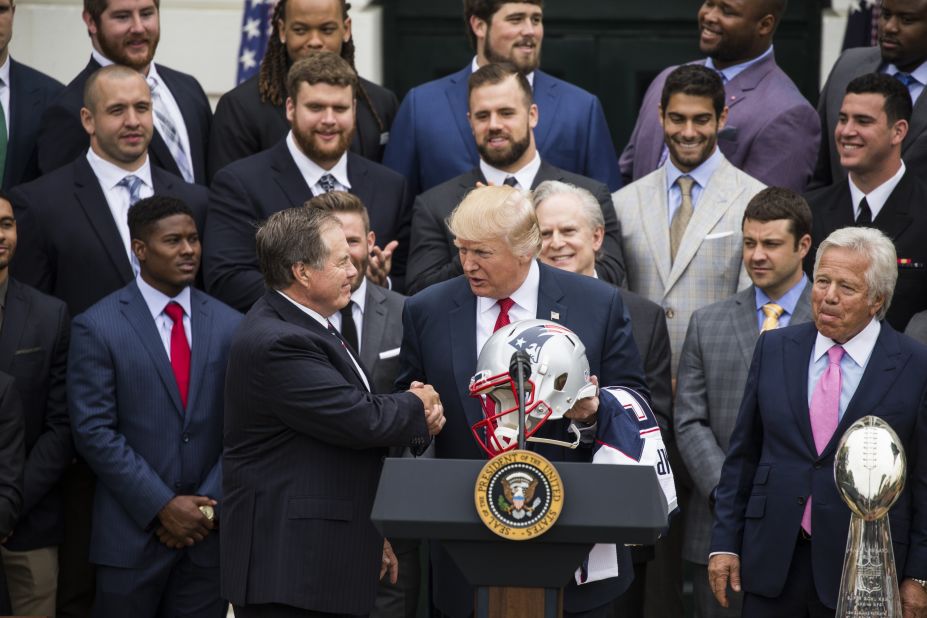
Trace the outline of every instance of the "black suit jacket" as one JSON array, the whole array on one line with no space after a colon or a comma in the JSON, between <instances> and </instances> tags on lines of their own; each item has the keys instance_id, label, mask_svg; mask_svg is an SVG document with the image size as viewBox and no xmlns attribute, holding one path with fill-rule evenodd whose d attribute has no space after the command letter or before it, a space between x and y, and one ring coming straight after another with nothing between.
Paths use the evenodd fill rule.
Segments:
<instances>
[{"instance_id":1,"label":"black suit jacket","mask_svg":"<svg viewBox=\"0 0 927 618\"><path fill-rule=\"evenodd\" d=\"M13 531L22 506L23 496L24 444L23 417L20 400L14 384L14 379L7 374L0 372L0 538L6 537Z\"/></svg>"},{"instance_id":2,"label":"black suit jacket","mask_svg":"<svg viewBox=\"0 0 927 618\"><path fill-rule=\"evenodd\" d=\"M223 95L217 105L209 144L208 175L211 180L220 169L233 162L272 147L287 135L290 125L286 117L285 105L278 106L261 100L258 86L259 76L254 76ZM398 108L398 100L393 92L360 77L360 83L373 104L373 109L385 125L385 135L382 135L372 110L366 99L358 92L356 114L356 130L350 149L354 153L381 163L390 126Z\"/></svg>"},{"instance_id":3,"label":"black suit jacket","mask_svg":"<svg viewBox=\"0 0 927 618\"><path fill-rule=\"evenodd\" d=\"M898 279L886 319L897 331L903 331L911 317L916 313L927 308L927 210L927 183L917 178L910 166L871 225L884 232L894 243L899 261ZM829 234L837 229L854 225L854 216L848 180L842 180L833 185L813 191L805 196L812 210L813 218L812 238L813 246L805 261L805 269L810 278L813 274L814 258L818 246Z\"/></svg>"},{"instance_id":4,"label":"black suit jacket","mask_svg":"<svg viewBox=\"0 0 927 618\"><path fill-rule=\"evenodd\" d=\"M107 295L127 285L134 277L127 251L95 174L83 155L75 161L30 183L17 187L10 195L18 225L18 241L17 254L12 266L14 275L21 281L66 302L71 317L77 315ZM153 166L151 170L155 194L180 198L193 210L198 229L202 231L205 223L207 191L159 168Z\"/></svg>"},{"instance_id":5,"label":"black suit jacket","mask_svg":"<svg viewBox=\"0 0 927 618\"><path fill-rule=\"evenodd\" d=\"M406 284L409 293L413 294L428 286L462 274L462 268L453 237L446 224L447 218L468 193L475 188L477 183L487 183L478 166L468 172L434 187L417 197L413 206L410 253ZM531 190L545 180L555 180L568 183L588 190L596 197L602 208L605 224L605 234L601 255L596 261L596 271L602 279L620 286L625 284L626 276L621 240L621 232L610 193L604 184L558 168L542 160Z\"/></svg>"},{"instance_id":6,"label":"black suit jacket","mask_svg":"<svg viewBox=\"0 0 927 618\"><path fill-rule=\"evenodd\" d=\"M65 302L41 293L11 278L8 287L3 322L0 328L0 370L14 377L16 389L22 404L26 455L23 490L23 505L14 535L5 545L9 550L22 551L57 545L62 542L64 515L58 483L73 454L65 389L70 322Z\"/></svg>"},{"instance_id":7,"label":"black suit jacket","mask_svg":"<svg viewBox=\"0 0 927 618\"><path fill-rule=\"evenodd\" d=\"M73 161L84 153L89 145L89 137L84 130L80 120L80 110L83 105L83 91L88 78L101 67L92 57L90 62L64 89L57 99L44 113L38 140L38 166L43 175ZM175 99L183 117L190 145L190 157L193 167L195 183L206 185L206 160L212 114L210 105L203 89L194 77L157 64L157 71ZM149 150L152 164L179 176L180 172L164 140L155 128Z\"/></svg>"},{"instance_id":8,"label":"black suit jacket","mask_svg":"<svg viewBox=\"0 0 927 618\"><path fill-rule=\"evenodd\" d=\"M274 213L288 208L301 206L312 197L312 193L291 155L284 139L274 147L231 164L216 174L210 190L204 258L205 279L209 293L244 313L264 292L265 288L255 252L255 224L262 222ZM359 197L368 210L371 228L376 234L377 244L382 246L395 239L399 239L399 246L394 254L391 277L395 288L400 288L405 269L409 233L410 203L404 178L386 167L348 152L348 177L351 184L351 193Z\"/></svg>"},{"instance_id":9,"label":"black suit jacket","mask_svg":"<svg viewBox=\"0 0 927 618\"><path fill-rule=\"evenodd\" d=\"M633 339L640 355L646 383L650 391L652 408L659 423L665 443L671 441L672 411L672 392L670 366L671 351L664 310L657 304L637 294L623 289L618 289L621 299L629 314Z\"/></svg>"},{"instance_id":10,"label":"black suit jacket","mask_svg":"<svg viewBox=\"0 0 927 618\"><path fill-rule=\"evenodd\" d=\"M48 76L10 58L10 81L9 130L5 168L2 172L2 189L6 191L19 184L30 181L39 176L36 146L43 112L64 88L63 84Z\"/></svg>"},{"instance_id":11,"label":"black suit jacket","mask_svg":"<svg viewBox=\"0 0 927 618\"><path fill-rule=\"evenodd\" d=\"M223 510L221 526L221 595L236 605L276 603L328 613L367 614L374 603L383 540L369 519L386 447L424 443L427 434L421 401L413 394L370 395L341 341L276 291L268 291L246 315L231 347L225 394L226 405L223 462Z\"/></svg>"}]
</instances>

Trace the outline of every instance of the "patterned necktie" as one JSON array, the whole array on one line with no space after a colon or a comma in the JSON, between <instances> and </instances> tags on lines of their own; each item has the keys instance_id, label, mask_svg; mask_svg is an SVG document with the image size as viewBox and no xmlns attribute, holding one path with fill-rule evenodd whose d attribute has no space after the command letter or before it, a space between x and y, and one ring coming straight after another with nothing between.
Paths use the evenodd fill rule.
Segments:
<instances>
[{"instance_id":1,"label":"patterned necktie","mask_svg":"<svg viewBox=\"0 0 927 618\"><path fill-rule=\"evenodd\" d=\"M501 328L510 324L511 322L509 315L509 311L515 303L511 298L507 297L496 301L500 308L500 311L494 326L493 332L497 331Z\"/></svg>"},{"instance_id":2,"label":"patterned necktie","mask_svg":"<svg viewBox=\"0 0 927 618\"><path fill-rule=\"evenodd\" d=\"M148 83L151 91L153 112L156 128L164 140L184 179L189 183L195 182L193 172L189 157L185 149L180 135L166 108L166 106L159 83L153 79L149 79Z\"/></svg>"},{"instance_id":3,"label":"patterned necktie","mask_svg":"<svg viewBox=\"0 0 927 618\"><path fill-rule=\"evenodd\" d=\"M509 186L517 189L518 183L517 179L513 176L507 176L504 181L503 183L505 186Z\"/></svg>"},{"instance_id":4,"label":"patterned necktie","mask_svg":"<svg viewBox=\"0 0 927 618\"><path fill-rule=\"evenodd\" d=\"M818 455L822 452L834 434L839 421L839 408L842 380L840 363L845 351L842 346L836 345L828 349L828 365L815 386L813 392L809 409L813 437ZM811 516L811 508L812 498L810 495L805 506L801 525L810 535L812 531Z\"/></svg>"},{"instance_id":5,"label":"patterned necktie","mask_svg":"<svg viewBox=\"0 0 927 618\"><path fill-rule=\"evenodd\" d=\"M783 314L784 310L782 307L775 303L770 302L763 305L761 309L765 317L760 330L761 333L778 328L779 324L779 317Z\"/></svg>"},{"instance_id":6,"label":"patterned necktie","mask_svg":"<svg viewBox=\"0 0 927 618\"><path fill-rule=\"evenodd\" d=\"M123 223L126 223L128 211L132 206L140 200L140 191L142 184L142 180L137 176L129 174L117 183L117 186L124 188L128 194L128 207L123 214ZM137 276L140 270L140 266L137 258L131 248L131 239L129 239L129 258L133 273Z\"/></svg>"},{"instance_id":7,"label":"patterned necktie","mask_svg":"<svg viewBox=\"0 0 927 618\"><path fill-rule=\"evenodd\" d=\"M358 335L355 320L354 322L353 311L354 301L350 301L347 305L339 311L342 319L341 328L341 334L343 338L352 349L356 351L359 349L358 342Z\"/></svg>"},{"instance_id":8,"label":"patterned necktie","mask_svg":"<svg viewBox=\"0 0 927 618\"><path fill-rule=\"evenodd\" d=\"M321 187L324 193L330 193L336 189L336 180L332 174L325 174L319 179L318 183Z\"/></svg>"},{"instance_id":9,"label":"patterned necktie","mask_svg":"<svg viewBox=\"0 0 927 618\"><path fill-rule=\"evenodd\" d=\"M864 196L859 206L859 213L855 221L855 226L870 226L872 223L872 214L866 198Z\"/></svg>"},{"instance_id":10,"label":"patterned necktie","mask_svg":"<svg viewBox=\"0 0 927 618\"><path fill-rule=\"evenodd\" d=\"M670 226L670 237L671 259L674 262L680 244L684 235L687 226L693 214L692 189L695 180L688 176L682 176L677 179L676 183L679 187L681 191L682 197L680 205L674 214Z\"/></svg>"},{"instance_id":11,"label":"patterned necktie","mask_svg":"<svg viewBox=\"0 0 927 618\"><path fill-rule=\"evenodd\" d=\"M187 406L190 378L190 370L191 354L189 344L183 324L184 309L177 303L172 301L165 307L164 311L173 322L170 341L170 359L174 375L177 382L183 407Z\"/></svg>"}]
</instances>

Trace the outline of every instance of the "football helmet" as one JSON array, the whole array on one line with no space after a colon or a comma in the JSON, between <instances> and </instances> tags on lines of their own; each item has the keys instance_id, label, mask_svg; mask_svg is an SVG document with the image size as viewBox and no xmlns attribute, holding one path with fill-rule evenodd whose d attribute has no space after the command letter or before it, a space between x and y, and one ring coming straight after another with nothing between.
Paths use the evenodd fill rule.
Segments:
<instances>
[{"instance_id":1,"label":"football helmet","mask_svg":"<svg viewBox=\"0 0 927 618\"><path fill-rule=\"evenodd\" d=\"M480 398L485 418L473 425L471 429L480 446L492 457L517 447L518 425L517 384L509 373L510 359L515 352L524 351L531 359L531 374L526 378L525 421L525 440L575 448L580 444L580 434L573 422L568 429L575 439L571 442L534 436L542 425L549 420L561 419L577 400L595 395L598 387L590 381L590 373L584 345L576 334L562 325L545 320L533 319L516 322L501 328L490 337L480 352L475 375L471 378L469 389L470 396Z\"/></svg>"}]
</instances>

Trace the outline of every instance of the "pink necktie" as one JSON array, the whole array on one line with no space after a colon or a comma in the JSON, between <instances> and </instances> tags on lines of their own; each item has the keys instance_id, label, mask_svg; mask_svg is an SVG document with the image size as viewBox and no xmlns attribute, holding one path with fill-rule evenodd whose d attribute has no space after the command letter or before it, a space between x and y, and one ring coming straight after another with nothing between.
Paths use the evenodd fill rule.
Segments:
<instances>
[{"instance_id":1,"label":"pink necktie","mask_svg":"<svg viewBox=\"0 0 927 618\"><path fill-rule=\"evenodd\" d=\"M809 410L812 430L816 449L819 455L824 449L835 432L839 419L839 407L841 388L841 379L840 362L845 352L841 346L835 345L828 350L828 365L824 372L819 379L814 389ZM808 497L802 519L802 528L811 535L811 510L812 496Z\"/></svg>"}]
</instances>

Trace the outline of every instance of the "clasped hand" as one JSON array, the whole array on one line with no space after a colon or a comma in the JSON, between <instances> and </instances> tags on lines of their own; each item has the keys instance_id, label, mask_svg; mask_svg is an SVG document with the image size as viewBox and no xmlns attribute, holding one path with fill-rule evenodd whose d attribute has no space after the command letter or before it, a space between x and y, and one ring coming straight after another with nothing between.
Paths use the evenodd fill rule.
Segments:
<instances>
[{"instance_id":1,"label":"clasped hand","mask_svg":"<svg viewBox=\"0 0 927 618\"><path fill-rule=\"evenodd\" d=\"M177 549L203 541L215 527L215 523L211 521L199 510L200 506L216 506L217 502L209 497L192 495L180 495L173 498L162 509L158 515L161 525L156 530L156 534L161 542L170 548Z\"/></svg>"},{"instance_id":2,"label":"clasped hand","mask_svg":"<svg viewBox=\"0 0 927 618\"><path fill-rule=\"evenodd\" d=\"M443 412L443 407L438 394L431 385L427 385L421 382L415 381L410 386L409 392L417 396L423 403L425 410L425 420L429 435L434 436L438 434L442 429L446 422Z\"/></svg>"}]
</instances>

